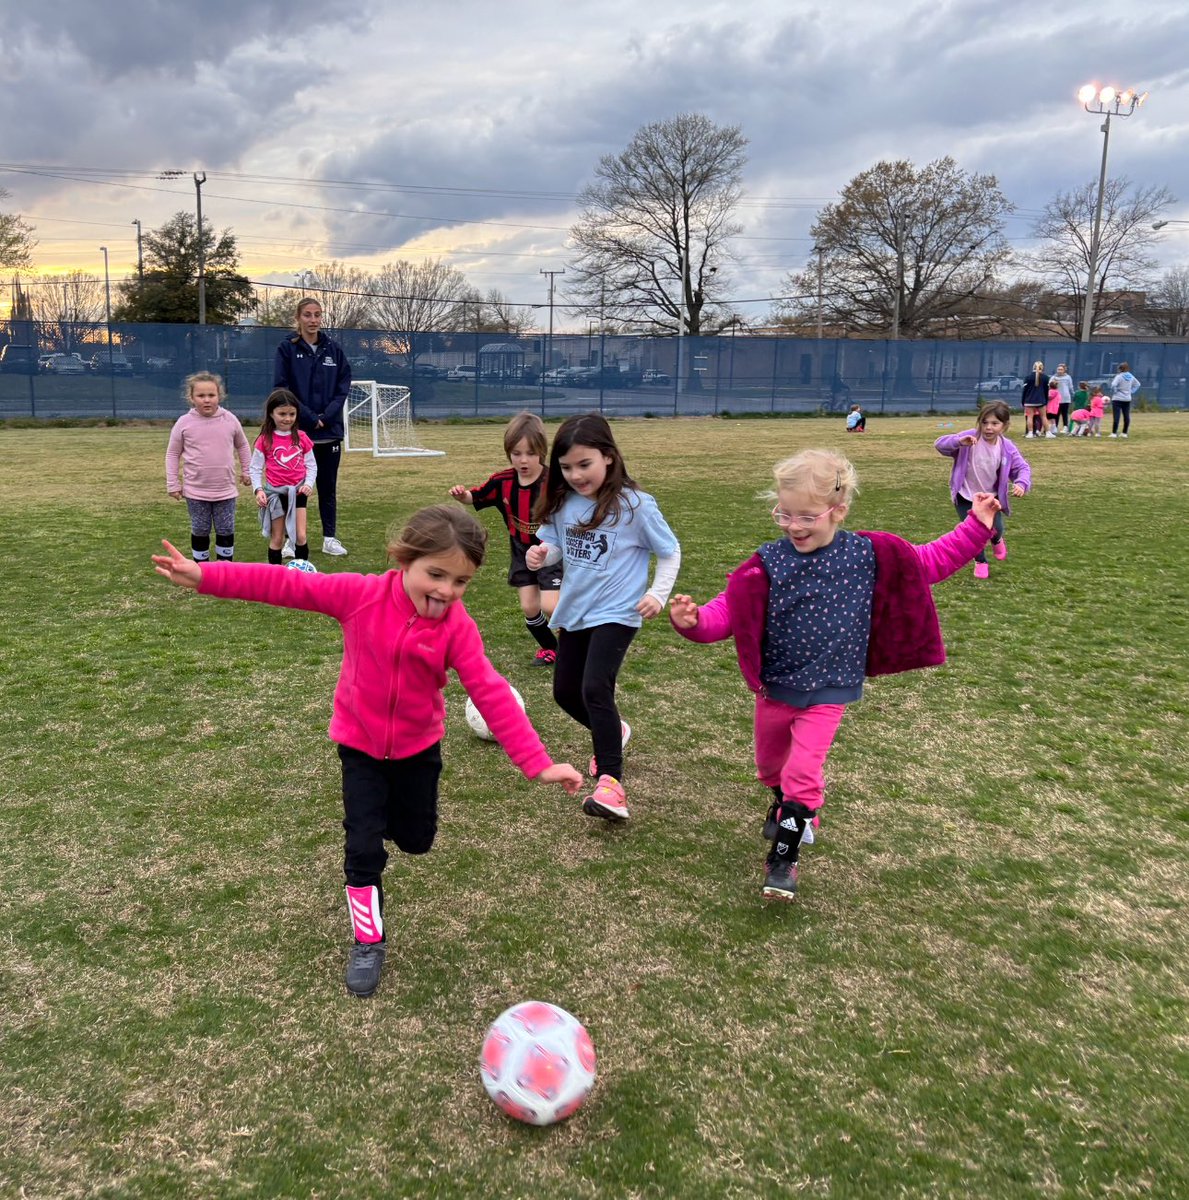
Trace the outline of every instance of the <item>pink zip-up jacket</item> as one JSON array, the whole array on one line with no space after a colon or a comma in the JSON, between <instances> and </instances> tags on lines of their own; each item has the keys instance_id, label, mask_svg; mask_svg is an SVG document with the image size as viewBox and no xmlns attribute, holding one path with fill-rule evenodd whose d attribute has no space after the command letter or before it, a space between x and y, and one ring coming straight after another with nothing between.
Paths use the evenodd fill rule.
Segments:
<instances>
[{"instance_id":1,"label":"pink zip-up jacket","mask_svg":"<svg viewBox=\"0 0 1189 1200\"><path fill-rule=\"evenodd\" d=\"M553 763L509 685L488 660L479 630L461 602L452 603L441 620L420 617L404 589L402 572L394 570L380 575L304 573L266 564L204 563L199 590L203 595L260 602L282 607L323 613L337 620L342 627L343 655L329 730L329 738L381 760L410 757L441 740L444 731L446 670L453 669L490 729L515 765L531 780Z\"/></svg>"},{"instance_id":2,"label":"pink zip-up jacket","mask_svg":"<svg viewBox=\"0 0 1189 1200\"><path fill-rule=\"evenodd\" d=\"M943 664L946 653L930 588L972 560L988 541L992 532L971 514L951 532L925 545L916 545L890 533L859 531L859 535L871 539L877 558L866 671L870 677ZM729 574L727 588L698 610L698 623L691 630L673 626L686 639L705 644L733 636L741 672L752 692L762 692L763 645L766 632L769 577L757 553Z\"/></svg>"}]
</instances>

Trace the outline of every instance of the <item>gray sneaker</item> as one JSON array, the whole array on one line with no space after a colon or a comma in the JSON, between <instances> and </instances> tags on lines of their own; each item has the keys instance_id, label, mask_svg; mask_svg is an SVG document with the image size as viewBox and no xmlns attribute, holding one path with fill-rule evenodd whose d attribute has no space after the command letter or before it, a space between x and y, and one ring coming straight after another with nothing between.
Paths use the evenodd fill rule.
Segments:
<instances>
[{"instance_id":1,"label":"gray sneaker","mask_svg":"<svg viewBox=\"0 0 1189 1200\"><path fill-rule=\"evenodd\" d=\"M386 945L383 941L371 943L354 942L350 950L345 975L346 988L353 994L362 998L371 996L377 989L386 954Z\"/></svg>"},{"instance_id":2,"label":"gray sneaker","mask_svg":"<svg viewBox=\"0 0 1189 1200\"><path fill-rule=\"evenodd\" d=\"M324 537L322 548L323 553L330 556L345 556L347 551L340 541L335 537Z\"/></svg>"},{"instance_id":3,"label":"gray sneaker","mask_svg":"<svg viewBox=\"0 0 1189 1200\"><path fill-rule=\"evenodd\" d=\"M290 559L295 556L295 552L293 544L288 538L284 543L281 553L283 559Z\"/></svg>"}]
</instances>

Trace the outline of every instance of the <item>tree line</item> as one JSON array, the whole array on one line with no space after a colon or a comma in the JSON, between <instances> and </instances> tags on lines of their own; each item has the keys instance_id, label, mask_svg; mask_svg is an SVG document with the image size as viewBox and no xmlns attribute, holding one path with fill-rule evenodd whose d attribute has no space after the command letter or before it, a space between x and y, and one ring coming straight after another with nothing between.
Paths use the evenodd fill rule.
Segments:
<instances>
[{"instance_id":1,"label":"tree line","mask_svg":"<svg viewBox=\"0 0 1189 1200\"><path fill-rule=\"evenodd\" d=\"M1157 273L1154 223L1174 198L1163 185L1137 186L1123 177L1107 181L1096 250L1092 245L1098 181L1055 194L1033 223L1034 251L1013 252L1003 230L1015 208L992 174L966 172L949 156L920 167L906 160L880 161L851 179L811 226L813 250L805 266L789 271L764 323L781 331L902 338L1028 336L1041 324L1073 340L1079 333L1088 293L1092 299L1092 333L1127 316L1138 330L1175 338L1189 335L1189 267ZM720 126L702 114L690 113L642 126L620 154L602 156L581 193L560 304L597 321L603 330L695 335L748 328L729 300L741 266L731 241L743 230L737 214L744 194L747 140L739 126ZM459 270L439 260L396 261L369 272L334 260L303 274L303 289L320 297L329 327L448 332L466 330L517 335L535 324L531 306L513 304L496 289L481 294ZM291 289L255 287L239 270L235 236L181 211L144 237L144 273L118 283L112 318L137 322L197 322L197 267L202 257L208 322L229 323L250 314L264 324L289 326L295 298ZM77 273L51 279L30 294L51 320L94 318L98 299ZM17 215L0 213L0 266L27 270L32 263L33 229Z\"/></svg>"}]
</instances>

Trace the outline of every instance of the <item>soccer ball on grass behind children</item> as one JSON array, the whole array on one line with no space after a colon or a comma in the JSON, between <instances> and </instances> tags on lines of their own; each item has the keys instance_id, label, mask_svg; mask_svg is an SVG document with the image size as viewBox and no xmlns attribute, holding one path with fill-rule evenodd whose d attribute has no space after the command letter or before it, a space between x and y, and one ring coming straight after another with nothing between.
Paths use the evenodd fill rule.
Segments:
<instances>
[{"instance_id":1,"label":"soccer ball on grass behind children","mask_svg":"<svg viewBox=\"0 0 1189 1200\"><path fill-rule=\"evenodd\" d=\"M553 1124L572 1115L586 1100L596 1079L596 1056L593 1044L583 1025L565 1009L542 1001L525 1001L506 1010L487 1029L480 1055L481 1080L490 1098L503 1112L519 1121L540 1126Z\"/></svg>"},{"instance_id":2,"label":"soccer ball on grass behind children","mask_svg":"<svg viewBox=\"0 0 1189 1200\"><path fill-rule=\"evenodd\" d=\"M468 697L466 702L465 713L467 723L474 734L481 739L495 741L494 736L473 701ZM522 710L525 710L525 703L521 695L515 688L511 688L512 694Z\"/></svg>"}]
</instances>

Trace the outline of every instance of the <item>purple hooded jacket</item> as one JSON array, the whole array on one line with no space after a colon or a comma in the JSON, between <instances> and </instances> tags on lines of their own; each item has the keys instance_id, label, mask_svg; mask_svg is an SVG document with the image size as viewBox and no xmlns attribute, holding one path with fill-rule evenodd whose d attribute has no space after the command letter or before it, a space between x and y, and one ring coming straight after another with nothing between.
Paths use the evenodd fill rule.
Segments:
<instances>
[{"instance_id":1,"label":"purple hooded jacket","mask_svg":"<svg viewBox=\"0 0 1189 1200\"><path fill-rule=\"evenodd\" d=\"M1002 451L1000 467L996 481L996 495L1005 516L1010 515L1010 485L1018 481L1026 492L1030 490L1031 480L1029 465L1012 441L1001 435ZM943 455L954 458L950 482L951 500L956 501L961 486L965 479L973 447L960 444L961 439L968 436L979 437L978 429L969 429L957 434L944 435L936 440L935 449Z\"/></svg>"},{"instance_id":2,"label":"purple hooded jacket","mask_svg":"<svg viewBox=\"0 0 1189 1200\"><path fill-rule=\"evenodd\" d=\"M992 532L971 514L951 532L928 544L915 545L891 533L859 531L874 544L876 570L866 671L870 677L943 664L946 653L930 588L972 560L987 542ZM674 626L687 640L706 643L734 637L739 665L748 687L756 693L764 689L761 676L770 579L757 553L729 574L725 591L698 609L698 624L690 630Z\"/></svg>"}]
</instances>

